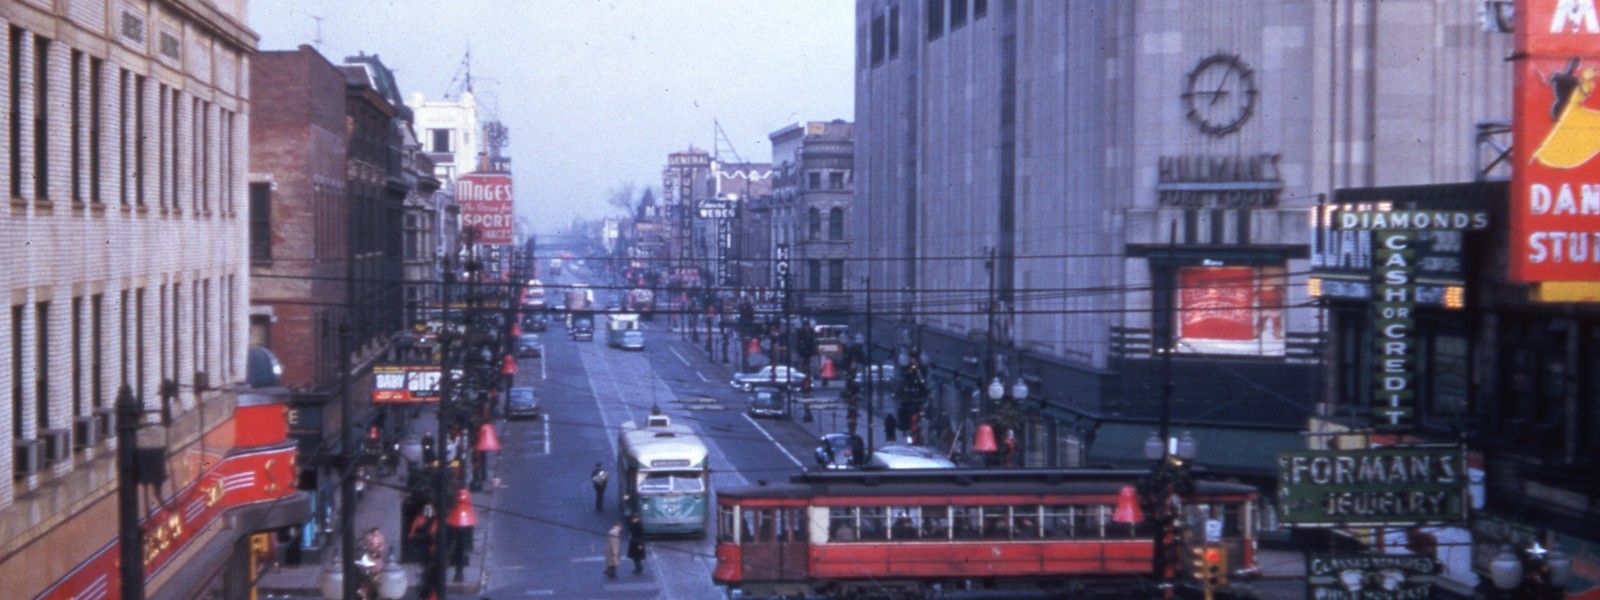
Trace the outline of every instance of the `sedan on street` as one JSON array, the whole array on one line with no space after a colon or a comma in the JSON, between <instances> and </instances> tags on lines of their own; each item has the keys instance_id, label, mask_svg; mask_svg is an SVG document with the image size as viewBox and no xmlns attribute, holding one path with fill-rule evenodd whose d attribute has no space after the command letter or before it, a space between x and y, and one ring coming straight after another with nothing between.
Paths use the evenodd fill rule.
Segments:
<instances>
[{"instance_id":1,"label":"sedan on street","mask_svg":"<svg viewBox=\"0 0 1600 600\"><path fill-rule=\"evenodd\" d=\"M538 419L540 415L540 407L532 387L514 387L509 390L506 410L508 418L529 418Z\"/></svg>"},{"instance_id":2,"label":"sedan on street","mask_svg":"<svg viewBox=\"0 0 1600 600\"><path fill-rule=\"evenodd\" d=\"M785 365L770 365L752 373L743 373L735 374L730 382L731 387L743 391L751 391L756 385L765 385L783 387L797 387L803 385L807 378L806 374L798 370Z\"/></svg>"},{"instance_id":3,"label":"sedan on street","mask_svg":"<svg viewBox=\"0 0 1600 600\"><path fill-rule=\"evenodd\" d=\"M517 347L517 357L541 357L543 348L538 334L527 333L518 336Z\"/></svg>"}]
</instances>

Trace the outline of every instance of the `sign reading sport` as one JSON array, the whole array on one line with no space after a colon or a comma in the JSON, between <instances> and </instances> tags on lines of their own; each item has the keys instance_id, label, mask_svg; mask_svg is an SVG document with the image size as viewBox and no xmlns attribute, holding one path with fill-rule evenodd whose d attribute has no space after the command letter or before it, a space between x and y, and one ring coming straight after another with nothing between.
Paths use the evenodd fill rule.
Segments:
<instances>
[{"instance_id":1,"label":"sign reading sport","mask_svg":"<svg viewBox=\"0 0 1600 600\"><path fill-rule=\"evenodd\" d=\"M513 192L511 175L503 173L472 173L460 176L457 185L457 202L461 208L461 227L465 229L477 229L476 243L487 245L503 245L513 243Z\"/></svg>"}]
</instances>

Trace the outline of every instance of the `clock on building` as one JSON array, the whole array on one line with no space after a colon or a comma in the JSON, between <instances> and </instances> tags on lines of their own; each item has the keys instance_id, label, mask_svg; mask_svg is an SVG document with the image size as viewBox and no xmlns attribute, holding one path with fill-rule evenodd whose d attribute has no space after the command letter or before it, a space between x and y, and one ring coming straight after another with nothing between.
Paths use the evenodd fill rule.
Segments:
<instances>
[{"instance_id":1,"label":"clock on building","mask_svg":"<svg viewBox=\"0 0 1600 600\"><path fill-rule=\"evenodd\" d=\"M1223 136L1238 130L1253 113L1258 94L1253 73L1236 55L1216 54L1201 60L1189 74L1186 88L1181 98L1186 115L1203 133L1215 136Z\"/></svg>"}]
</instances>

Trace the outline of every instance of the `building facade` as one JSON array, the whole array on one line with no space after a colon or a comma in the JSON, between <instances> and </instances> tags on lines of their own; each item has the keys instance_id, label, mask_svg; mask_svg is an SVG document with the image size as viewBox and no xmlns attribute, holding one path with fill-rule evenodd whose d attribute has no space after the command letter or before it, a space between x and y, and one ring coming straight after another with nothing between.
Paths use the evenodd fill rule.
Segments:
<instances>
[{"instance_id":1,"label":"building facade","mask_svg":"<svg viewBox=\"0 0 1600 600\"><path fill-rule=\"evenodd\" d=\"M790 229L770 236L789 243L789 271L793 278L794 307L811 318L840 319L850 308L845 282L851 277L848 266L851 250L849 230L853 193L853 157L851 124L842 120L828 122L808 122L783 128L769 135L773 150L773 207L784 215L780 223Z\"/></svg>"},{"instance_id":2,"label":"building facade","mask_svg":"<svg viewBox=\"0 0 1600 600\"><path fill-rule=\"evenodd\" d=\"M282 436L287 423L282 397L251 388L247 380L249 262L245 146L250 114L248 76L257 36L246 27L246 2L177 1L79 2L10 2L0 6L7 38L5 90L0 96L10 126L0 130L0 165L10 198L0 236L14 261L0 277L11 303L0 315L6 369L0 369L0 386L10 394L0 408L12 449L0 455L0 536L0 577L9 598L78 597L120 588L118 524L143 517L142 581L150 598L238 597L254 580L251 547L273 528L293 522L308 502L291 487L271 484L269 477L292 478L293 445ZM119 485L135 485L116 465L115 409L121 395L135 411L171 412L171 420L143 419L137 445L163 449L165 481L145 490L157 503L120 517L115 498ZM214 482L237 475L246 485L212 490ZM203 511L174 512L204 497Z\"/></svg>"},{"instance_id":3,"label":"building facade","mask_svg":"<svg viewBox=\"0 0 1600 600\"><path fill-rule=\"evenodd\" d=\"M1472 176L1477 123L1509 115L1509 36L1481 30L1477 5L1426 1L1371 3L1183 1L1059 3L1000 0L860 0L857 4L856 205L852 240L880 303L910 314L874 338L920 349L939 384L930 411L963 431L996 406L977 392L994 378L1028 383L1028 421L1021 427L1028 464L1133 463L1163 401L1168 401L1176 421L1213 449L1201 457L1221 470L1271 482L1275 450L1301 444L1295 435L1318 396L1321 317L1305 292L1311 207L1338 188L1454 181Z\"/></svg>"}]
</instances>

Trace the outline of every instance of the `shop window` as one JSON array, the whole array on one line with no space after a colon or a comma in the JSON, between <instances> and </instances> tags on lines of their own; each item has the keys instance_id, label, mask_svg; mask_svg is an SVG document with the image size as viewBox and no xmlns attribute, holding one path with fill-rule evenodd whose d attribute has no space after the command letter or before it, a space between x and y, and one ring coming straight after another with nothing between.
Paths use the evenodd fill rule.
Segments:
<instances>
[{"instance_id":1,"label":"shop window","mask_svg":"<svg viewBox=\"0 0 1600 600\"><path fill-rule=\"evenodd\" d=\"M1268 356L1283 356L1285 347L1286 272L1282 266L1187 266L1177 269L1176 278L1174 325L1178 339L1175 351L1184 353Z\"/></svg>"}]
</instances>

